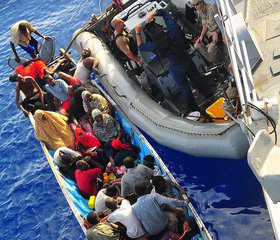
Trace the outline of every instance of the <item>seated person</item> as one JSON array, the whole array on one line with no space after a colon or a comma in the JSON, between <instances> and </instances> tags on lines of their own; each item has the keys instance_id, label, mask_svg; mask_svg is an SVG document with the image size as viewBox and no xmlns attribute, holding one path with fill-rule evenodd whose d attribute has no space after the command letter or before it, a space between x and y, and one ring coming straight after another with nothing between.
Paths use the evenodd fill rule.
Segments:
<instances>
[{"instance_id":1,"label":"seated person","mask_svg":"<svg viewBox=\"0 0 280 240\"><path fill-rule=\"evenodd\" d=\"M76 162L76 166L77 170L75 172L75 178L80 192L83 197L89 199L89 197L93 195L96 196L96 195L98 191L96 182L102 171L100 168L98 168L90 169L90 167L88 163L84 160L79 160Z\"/></svg>"},{"instance_id":2,"label":"seated person","mask_svg":"<svg viewBox=\"0 0 280 240\"><path fill-rule=\"evenodd\" d=\"M92 112L92 118L94 121L92 127L94 135L103 143L107 143L113 140L113 139L121 136L121 129L119 124L113 117L108 114L104 114L98 109L94 109Z\"/></svg>"},{"instance_id":3,"label":"seated person","mask_svg":"<svg viewBox=\"0 0 280 240\"><path fill-rule=\"evenodd\" d=\"M105 153L101 147L99 146L101 145L99 141L94 135L93 133L84 131L80 128L78 127L74 130L74 134L76 138L75 143L77 150L81 152L83 156L89 156L88 161L89 164L94 166L99 167L103 170L105 169L109 161ZM96 166L97 162L99 164Z\"/></svg>"},{"instance_id":4,"label":"seated person","mask_svg":"<svg viewBox=\"0 0 280 240\"><path fill-rule=\"evenodd\" d=\"M105 205L105 200L110 197L116 197L119 195L117 187L114 185L109 185L108 187L100 190L97 194L95 200L95 211L98 212L103 212L107 215L111 213L111 212ZM106 214L105 212L106 210Z\"/></svg>"},{"instance_id":5,"label":"seated person","mask_svg":"<svg viewBox=\"0 0 280 240\"><path fill-rule=\"evenodd\" d=\"M114 230L110 223L104 222L100 223L100 218L97 213L91 212L87 215L86 225L85 223L85 225L87 229L86 234L87 239L90 240L102 239L103 240L118 240L119 238L119 233L115 231Z\"/></svg>"},{"instance_id":6,"label":"seated person","mask_svg":"<svg viewBox=\"0 0 280 240\"><path fill-rule=\"evenodd\" d=\"M54 151L60 147L65 146L69 148L74 149L74 135L72 130L67 123L68 118L58 113L40 110L36 110L34 115L35 127L35 137L38 141L42 141L50 149Z\"/></svg>"},{"instance_id":7,"label":"seated person","mask_svg":"<svg viewBox=\"0 0 280 240\"><path fill-rule=\"evenodd\" d=\"M182 195L186 194L185 190L180 187L180 186L169 179L164 179L163 176L159 175L157 176L153 176L152 181L154 187L151 192L152 193L156 192L157 193L162 195L163 196L173 198L177 198L177 196L174 192L173 190L174 188Z\"/></svg>"},{"instance_id":8,"label":"seated person","mask_svg":"<svg viewBox=\"0 0 280 240\"><path fill-rule=\"evenodd\" d=\"M82 92L83 106L85 112L90 116L92 112L92 110L97 109L99 109L102 113L107 114L111 114L111 112L108 101L101 95L99 94L92 94L88 91L86 90Z\"/></svg>"},{"instance_id":9,"label":"seated person","mask_svg":"<svg viewBox=\"0 0 280 240\"><path fill-rule=\"evenodd\" d=\"M37 109L46 109L46 107L45 103L48 103L48 107L50 110L54 110L51 97L47 94L42 91L42 90L33 78L27 76L23 77L23 76L19 74L15 74L10 76L9 80L12 82L16 82L16 103L18 108L23 111L24 115L27 117L30 111L33 115ZM20 91L25 95L25 99L19 103Z\"/></svg>"},{"instance_id":10,"label":"seated person","mask_svg":"<svg viewBox=\"0 0 280 240\"><path fill-rule=\"evenodd\" d=\"M187 217L183 224L183 234L181 235L178 234L171 231L170 231L164 235L163 239L169 239L187 240L191 240L195 235L200 234L200 230L198 225L196 222L194 217L192 216L188 217Z\"/></svg>"},{"instance_id":11,"label":"seated person","mask_svg":"<svg viewBox=\"0 0 280 240\"><path fill-rule=\"evenodd\" d=\"M136 183L140 181L144 181L148 189L151 191L152 187L150 181L152 178L153 174L153 170L152 170L141 164L138 164L136 167L135 161L134 159L130 157L126 157L124 160L124 165L127 169L127 173L125 173L121 180L121 196L127 197L126 196L132 193L135 193L135 187Z\"/></svg>"},{"instance_id":12,"label":"seated person","mask_svg":"<svg viewBox=\"0 0 280 240\"><path fill-rule=\"evenodd\" d=\"M51 74L46 74L43 79L46 83L45 87L46 91L53 95L56 98L60 101L62 102L62 104L59 113L60 111L60 114L67 116L70 104L71 98L69 94L68 86L64 80L58 79L54 79Z\"/></svg>"},{"instance_id":13,"label":"seated person","mask_svg":"<svg viewBox=\"0 0 280 240\"><path fill-rule=\"evenodd\" d=\"M142 236L145 235L145 231L142 226L141 222L133 214L131 205L129 201L123 198L117 198L117 200L115 200L115 199L111 197L106 199L105 203L106 207L110 209L112 213L106 217L107 221L114 223L120 223L126 227L126 235L131 239L137 239ZM104 221L104 218L101 220Z\"/></svg>"},{"instance_id":14,"label":"seated person","mask_svg":"<svg viewBox=\"0 0 280 240\"><path fill-rule=\"evenodd\" d=\"M171 226L170 224L170 220L166 214L164 210L173 211L176 215L181 216L182 214L182 210L176 207L187 207L187 202L171 198L168 198L156 193L149 193L149 192L144 181L139 181L135 186L135 191L138 197L137 201L132 207L132 211L135 216L140 220L146 232L150 235L156 235L164 231L168 226L172 229L169 230L177 229L176 223L178 223L177 221L173 221L175 225Z\"/></svg>"},{"instance_id":15,"label":"seated person","mask_svg":"<svg viewBox=\"0 0 280 240\"><path fill-rule=\"evenodd\" d=\"M155 160L153 156L151 155L146 155L143 160L143 165L153 170L154 174L153 174L154 176L159 175L163 174L161 172L161 171L158 166L155 165Z\"/></svg>"},{"instance_id":16,"label":"seated person","mask_svg":"<svg viewBox=\"0 0 280 240\"><path fill-rule=\"evenodd\" d=\"M221 60L220 52L218 46L218 44L221 39L221 32L214 18L215 15L218 14L218 9L216 5L216 4L207 3L203 0L192 0L191 2L195 8L199 13L200 18L201 16L202 22L202 29L201 33L199 37L196 41L194 45L194 46L199 52L209 63L217 64L222 61ZM206 36L210 41L210 42L206 47L206 45L203 40Z\"/></svg>"},{"instance_id":17,"label":"seated person","mask_svg":"<svg viewBox=\"0 0 280 240\"><path fill-rule=\"evenodd\" d=\"M127 157L133 157L131 158L136 159L139 157L138 155L140 151L140 149L136 146L132 144L126 144L122 143L119 139L115 139L111 141L112 151L110 159L112 163L113 161L114 163L114 165L118 167L119 166L123 165L123 160Z\"/></svg>"},{"instance_id":18,"label":"seated person","mask_svg":"<svg viewBox=\"0 0 280 240\"><path fill-rule=\"evenodd\" d=\"M82 93L85 89L84 87L78 87L78 88L74 90L73 95L71 99L69 108L68 112L69 118L69 123L72 123L71 126L74 130L77 127L83 127L86 131L90 132L93 130L92 129L89 123L89 119L84 110L83 105L83 100L81 95Z\"/></svg>"},{"instance_id":19,"label":"seated person","mask_svg":"<svg viewBox=\"0 0 280 240\"><path fill-rule=\"evenodd\" d=\"M124 29L125 28L125 24L123 20L119 18L114 18L111 22L112 27L115 29L114 35L114 39L115 43L118 48L128 59L132 60L132 63L131 61L129 62L133 69L136 69L136 76L137 80L142 87L147 91L151 91L151 89L149 85L147 74L140 68L143 66L143 62L139 55L138 54L138 49L134 39L127 34Z\"/></svg>"},{"instance_id":20,"label":"seated person","mask_svg":"<svg viewBox=\"0 0 280 240\"><path fill-rule=\"evenodd\" d=\"M98 67L99 61L96 57L91 57L91 50L88 48L84 48L81 53L82 59L77 63L75 72L73 77L80 80L81 82L81 86L87 88L90 92L95 93L99 93L99 91L97 87L91 82L91 78L90 76L91 72L94 72L95 74L99 74ZM67 81L73 79L70 74L62 73L61 72L60 77L63 79Z\"/></svg>"},{"instance_id":21,"label":"seated person","mask_svg":"<svg viewBox=\"0 0 280 240\"><path fill-rule=\"evenodd\" d=\"M75 143L77 150L83 154L84 155L86 155L86 153L90 152L96 149L101 145L100 142L93 133L84 131L80 128L77 127L74 131L74 134L76 138Z\"/></svg>"},{"instance_id":22,"label":"seated person","mask_svg":"<svg viewBox=\"0 0 280 240\"><path fill-rule=\"evenodd\" d=\"M80 160L84 158L81 156L73 158L70 157L64 154L61 154L61 163L59 167L60 172L66 177L74 181L76 181L75 176L76 167L76 163L79 159Z\"/></svg>"},{"instance_id":23,"label":"seated person","mask_svg":"<svg viewBox=\"0 0 280 240\"><path fill-rule=\"evenodd\" d=\"M76 165L76 161L83 159L82 155L78 152L72 150L72 149L65 147L61 147L57 149L54 154L54 160L58 166L60 171L64 176L69 178L74 181L75 181L75 175Z\"/></svg>"},{"instance_id":24,"label":"seated person","mask_svg":"<svg viewBox=\"0 0 280 240\"><path fill-rule=\"evenodd\" d=\"M72 159L77 158L75 157L80 157L81 155L82 154L69 148L63 146L63 147L58 148L54 153L54 157L53 158L55 162L58 166L60 166L62 162L62 158L63 156L67 156L71 158Z\"/></svg>"}]
</instances>

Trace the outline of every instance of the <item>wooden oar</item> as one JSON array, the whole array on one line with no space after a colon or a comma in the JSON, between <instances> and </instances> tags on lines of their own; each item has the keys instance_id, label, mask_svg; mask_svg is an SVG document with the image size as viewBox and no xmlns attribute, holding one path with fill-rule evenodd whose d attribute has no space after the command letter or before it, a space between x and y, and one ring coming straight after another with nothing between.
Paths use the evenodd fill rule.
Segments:
<instances>
[{"instance_id":1,"label":"wooden oar","mask_svg":"<svg viewBox=\"0 0 280 240\"><path fill-rule=\"evenodd\" d=\"M60 48L59 51L67 60L73 63L75 64L73 65L76 65L76 61L72 58L68 52L65 52L67 51L62 48Z\"/></svg>"}]
</instances>

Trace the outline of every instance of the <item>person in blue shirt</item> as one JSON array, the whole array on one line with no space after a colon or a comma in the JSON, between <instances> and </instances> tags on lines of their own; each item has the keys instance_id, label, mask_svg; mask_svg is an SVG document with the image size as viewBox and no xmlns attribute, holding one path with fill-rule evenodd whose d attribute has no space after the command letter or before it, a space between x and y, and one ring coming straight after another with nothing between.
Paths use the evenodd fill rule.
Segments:
<instances>
[{"instance_id":1,"label":"person in blue shirt","mask_svg":"<svg viewBox=\"0 0 280 240\"><path fill-rule=\"evenodd\" d=\"M164 210L172 212L177 216L184 219L184 214L182 209L180 207L187 207L187 201L179 200L172 198L165 197L157 193L147 193L149 192L146 186L144 181L139 181L135 186L135 192L138 197L137 202L132 205L132 211L135 216L140 220L146 232L150 235L156 235L164 231L167 227L173 229L178 226L173 226L169 225L171 219L169 217ZM174 224L179 222L175 221L174 220Z\"/></svg>"},{"instance_id":2,"label":"person in blue shirt","mask_svg":"<svg viewBox=\"0 0 280 240\"><path fill-rule=\"evenodd\" d=\"M162 16L168 30L167 34L169 39L173 43L172 50L168 53L167 57L169 65L169 70L172 76L176 82L183 95L186 99L185 113L187 114L191 112L199 110L194 98L192 91L188 82L187 77L189 78L194 85L201 93L207 97L210 97L212 94L208 87L206 83L202 78L197 69L192 59L188 53L181 49L185 49L185 45L183 35L180 30L178 25L172 18L170 14L163 9L159 9L147 16L147 23L151 22L155 16ZM136 33L137 44L140 51L145 51L156 52L156 44L151 41L143 42L142 38L140 33L142 29L142 25L137 25L135 29Z\"/></svg>"},{"instance_id":3,"label":"person in blue shirt","mask_svg":"<svg viewBox=\"0 0 280 240\"><path fill-rule=\"evenodd\" d=\"M66 82L60 79L54 79L51 74L46 74L43 79L46 83L45 88L47 92L51 93L51 94L62 102L65 102L69 97L68 90L68 86Z\"/></svg>"}]
</instances>

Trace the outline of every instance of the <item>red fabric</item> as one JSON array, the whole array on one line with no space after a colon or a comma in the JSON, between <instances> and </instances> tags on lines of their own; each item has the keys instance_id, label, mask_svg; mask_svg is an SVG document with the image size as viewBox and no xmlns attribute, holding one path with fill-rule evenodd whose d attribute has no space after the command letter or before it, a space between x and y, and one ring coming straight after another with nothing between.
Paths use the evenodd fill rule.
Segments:
<instances>
[{"instance_id":1,"label":"red fabric","mask_svg":"<svg viewBox=\"0 0 280 240\"><path fill-rule=\"evenodd\" d=\"M72 85L77 84L81 85L81 82L78 78L71 76L70 75L69 80L70 85L74 86Z\"/></svg>"},{"instance_id":2,"label":"red fabric","mask_svg":"<svg viewBox=\"0 0 280 240\"><path fill-rule=\"evenodd\" d=\"M75 177L77 184L82 196L86 198L88 198L92 195L96 196L97 192L96 183L96 179L101 173L101 169L99 168L95 168L93 169L89 169L85 171L78 169L75 172Z\"/></svg>"},{"instance_id":3,"label":"red fabric","mask_svg":"<svg viewBox=\"0 0 280 240\"><path fill-rule=\"evenodd\" d=\"M47 67L43 61L42 60L38 60L34 62L33 63L33 67L37 73L39 78L43 79L44 75L44 71L43 71L46 67L47 69Z\"/></svg>"},{"instance_id":4,"label":"red fabric","mask_svg":"<svg viewBox=\"0 0 280 240\"><path fill-rule=\"evenodd\" d=\"M19 65L19 66L15 68L15 72L22 75L23 76L30 76L34 78L34 79L39 78L41 78L42 79L44 75L43 69L47 67L43 61L41 60L37 60L27 65L29 66L24 67L23 65Z\"/></svg>"},{"instance_id":5,"label":"red fabric","mask_svg":"<svg viewBox=\"0 0 280 240\"><path fill-rule=\"evenodd\" d=\"M60 109L64 109L66 111L70 110L69 109L70 104L71 100L71 97L70 97L64 102L63 102Z\"/></svg>"},{"instance_id":6,"label":"red fabric","mask_svg":"<svg viewBox=\"0 0 280 240\"><path fill-rule=\"evenodd\" d=\"M118 139L114 139L111 144L113 148L117 150L121 149L128 150L132 150L130 145L126 144L124 144Z\"/></svg>"},{"instance_id":7,"label":"red fabric","mask_svg":"<svg viewBox=\"0 0 280 240\"><path fill-rule=\"evenodd\" d=\"M74 131L74 134L76 138L75 142L77 147L80 142L83 146L84 146L85 150L96 146L100 146L101 145L99 140L95 137L93 133L89 132L86 132L82 130L83 129L77 127ZM82 132L84 137L82 138L77 135Z\"/></svg>"},{"instance_id":8,"label":"red fabric","mask_svg":"<svg viewBox=\"0 0 280 240\"><path fill-rule=\"evenodd\" d=\"M118 7L122 9L124 9L124 6L122 0L113 0L113 3Z\"/></svg>"}]
</instances>

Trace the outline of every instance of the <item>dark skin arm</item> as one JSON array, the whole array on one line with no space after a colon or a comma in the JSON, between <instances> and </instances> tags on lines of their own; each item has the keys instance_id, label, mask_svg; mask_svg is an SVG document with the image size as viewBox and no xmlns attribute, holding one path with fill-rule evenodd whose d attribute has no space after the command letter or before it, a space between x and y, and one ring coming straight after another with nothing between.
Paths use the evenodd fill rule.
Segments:
<instances>
[{"instance_id":1,"label":"dark skin arm","mask_svg":"<svg viewBox=\"0 0 280 240\"><path fill-rule=\"evenodd\" d=\"M44 69L44 73L47 74L53 75L57 70L61 64L67 61L66 59L62 59L58 60L55 66L51 68L52 69L46 68Z\"/></svg>"},{"instance_id":2,"label":"dark skin arm","mask_svg":"<svg viewBox=\"0 0 280 240\"><path fill-rule=\"evenodd\" d=\"M17 82L16 89L16 102L17 106L21 111L22 109L22 111L27 118L29 114L29 113L28 111L24 109L20 102L19 103L20 89L18 84Z\"/></svg>"},{"instance_id":3,"label":"dark skin arm","mask_svg":"<svg viewBox=\"0 0 280 240\"><path fill-rule=\"evenodd\" d=\"M40 87L35 80L31 77L30 78L29 76L28 81L31 81L34 88L37 89L40 95L40 99L42 104L44 105L44 98L42 89Z\"/></svg>"},{"instance_id":4,"label":"dark skin arm","mask_svg":"<svg viewBox=\"0 0 280 240\"><path fill-rule=\"evenodd\" d=\"M87 57L87 58L83 60L83 62L87 69L88 69L92 70L95 74L99 74L98 68L99 62L100 61L96 58L92 57Z\"/></svg>"},{"instance_id":5,"label":"dark skin arm","mask_svg":"<svg viewBox=\"0 0 280 240\"><path fill-rule=\"evenodd\" d=\"M20 59L16 51L16 49L14 43L10 41L10 45L15 56L15 61L19 63L20 61Z\"/></svg>"},{"instance_id":6,"label":"dark skin arm","mask_svg":"<svg viewBox=\"0 0 280 240\"><path fill-rule=\"evenodd\" d=\"M34 33L39 36L47 40L50 39L52 38L48 36L45 36L42 34L37 30L36 29Z\"/></svg>"},{"instance_id":7,"label":"dark skin arm","mask_svg":"<svg viewBox=\"0 0 280 240\"><path fill-rule=\"evenodd\" d=\"M103 171L104 171L104 167L99 163L93 160L90 156L86 156L85 159L86 161L97 168L99 168ZM90 154L91 156L91 153L87 152L86 153L86 154ZM97 154L95 151L96 155L97 155Z\"/></svg>"}]
</instances>

